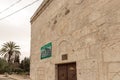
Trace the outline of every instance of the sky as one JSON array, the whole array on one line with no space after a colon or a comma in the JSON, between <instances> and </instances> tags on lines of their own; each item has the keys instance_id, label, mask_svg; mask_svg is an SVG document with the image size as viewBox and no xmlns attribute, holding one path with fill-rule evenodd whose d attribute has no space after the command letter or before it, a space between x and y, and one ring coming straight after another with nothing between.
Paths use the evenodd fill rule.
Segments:
<instances>
[{"instance_id":1,"label":"sky","mask_svg":"<svg viewBox=\"0 0 120 80\"><path fill-rule=\"evenodd\" d=\"M5 43L11 41L15 42L16 44L20 46L21 55L20 58L21 60L25 58L23 57L29 57L30 55L30 46L31 32L31 28L30 19L40 5L41 4L43 0L0 0L0 48L2 47L3 43ZM7 16L21 9L29 4L33 3L34 1L38 1L36 2L30 6L10 16Z\"/></svg>"}]
</instances>

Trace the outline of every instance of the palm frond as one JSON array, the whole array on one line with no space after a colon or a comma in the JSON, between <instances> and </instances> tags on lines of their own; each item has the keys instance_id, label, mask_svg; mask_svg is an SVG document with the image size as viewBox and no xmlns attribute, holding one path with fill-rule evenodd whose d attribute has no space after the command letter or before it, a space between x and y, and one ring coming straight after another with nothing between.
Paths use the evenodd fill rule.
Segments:
<instances>
[{"instance_id":1,"label":"palm frond","mask_svg":"<svg viewBox=\"0 0 120 80\"><path fill-rule=\"evenodd\" d=\"M7 60L11 60L10 59L13 54L20 55L21 54L19 50L21 48L17 45L15 45L17 44L11 41L9 42L7 42L2 45L2 49L0 51L0 55L5 56L3 57L9 56L6 58L10 58Z\"/></svg>"},{"instance_id":2,"label":"palm frond","mask_svg":"<svg viewBox=\"0 0 120 80\"><path fill-rule=\"evenodd\" d=\"M7 51L6 48L2 48L0 51L0 55L4 55Z\"/></svg>"}]
</instances>

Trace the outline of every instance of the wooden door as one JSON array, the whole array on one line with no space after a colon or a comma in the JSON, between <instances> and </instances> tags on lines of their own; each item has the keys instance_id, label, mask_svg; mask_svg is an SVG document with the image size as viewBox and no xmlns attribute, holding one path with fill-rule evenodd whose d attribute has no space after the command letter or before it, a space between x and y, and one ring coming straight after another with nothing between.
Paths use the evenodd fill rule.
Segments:
<instances>
[{"instance_id":1,"label":"wooden door","mask_svg":"<svg viewBox=\"0 0 120 80\"><path fill-rule=\"evenodd\" d=\"M76 66L73 62L73 64L68 64L67 69L68 67L67 71L68 69L68 80L77 80L76 71Z\"/></svg>"},{"instance_id":2,"label":"wooden door","mask_svg":"<svg viewBox=\"0 0 120 80\"><path fill-rule=\"evenodd\" d=\"M71 63L69 64L62 64L58 65L58 80L77 80L76 71L76 63Z\"/></svg>"},{"instance_id":3,"label":"wooden door","mask_svg":"<svg viewBox=\"0 0 120 80\"><path fill-rule=\"evenodd\" d=\"M59 65L58 68L58 80L67 80L67 65Z\"/></svg>"}]
</instances>

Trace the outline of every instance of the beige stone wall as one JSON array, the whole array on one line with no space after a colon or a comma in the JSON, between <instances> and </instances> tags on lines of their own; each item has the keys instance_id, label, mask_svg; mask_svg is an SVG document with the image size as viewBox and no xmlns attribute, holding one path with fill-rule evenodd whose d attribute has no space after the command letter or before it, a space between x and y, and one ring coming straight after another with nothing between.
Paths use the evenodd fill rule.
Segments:
<instances>
[{"instance_id":1,"label":"beige stone wall","mask_svg":"<svg viewBox=\"0 0 120 80\"><path fill-rule=\"evenodd\" d=\"M62 63L75 62L77 63L77 80L119 80L120 78L120 1L118 0L53 0L47 8L41 14L33 23L32 21L31 34L31 71L30 75L32 80L57 80L56 64ZM40 57L40 47L44 45L49 42L52 42L53 47L52 52L52 57L45 59L41 60ZM63 61L60 56L64 54L68 54L68 60Z\"/></svg>"}]
</instances>

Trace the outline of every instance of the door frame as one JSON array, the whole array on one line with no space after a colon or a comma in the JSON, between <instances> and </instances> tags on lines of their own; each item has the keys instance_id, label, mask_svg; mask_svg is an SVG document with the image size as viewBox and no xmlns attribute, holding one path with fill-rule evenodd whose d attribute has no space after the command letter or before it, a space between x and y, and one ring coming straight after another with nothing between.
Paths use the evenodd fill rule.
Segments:
<instances>
[{"instance_id":1,"label":"door frame","mask_svg":"<svg viewBox=\"0 0 120 80\"><path fill-rule=\"evenodd\" d=\"M76 62L67 62L65 63L61 63L55 64L55 80L58 80L59 76L58 78L59 71L58 73L58 66L61 65L74 64L76 65L76 78L77 76L77 67Z\"/></svg>"}]
</instances>

